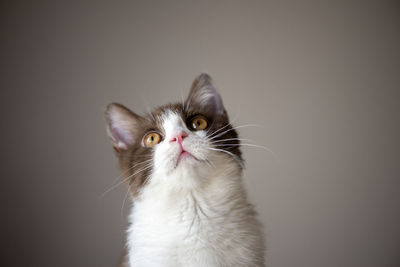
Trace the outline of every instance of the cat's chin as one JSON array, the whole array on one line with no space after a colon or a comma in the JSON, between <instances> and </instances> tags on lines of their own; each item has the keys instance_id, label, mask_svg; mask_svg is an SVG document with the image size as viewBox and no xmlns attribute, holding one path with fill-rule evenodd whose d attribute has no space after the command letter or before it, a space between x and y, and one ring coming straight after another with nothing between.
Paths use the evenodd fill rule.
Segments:
<instances>
[{"instance_id":1,"label":"cat's chin","mask_svg":"<svg viewBox=\"0 0 400 267\"><path fill-rule=\"evenodd\" d=\"M182 151L178 159L178 165L179 163L179 162L188 158L194 157L190 154L190 153L186 151Z\"/></svg>"},{"instance_id":2,"label":"cat's chin","mask_svg":"<svg viewBox=\"0 0 400 267\"><path fill-rule=\"evenodd\" d=\"M175 169L176 168L182 167L182 165L192 164L199 161L198 160L198 159L189 152L187 151L182 151L178 157L177 161L175 165Z\"/></svg>"}]
</instances>

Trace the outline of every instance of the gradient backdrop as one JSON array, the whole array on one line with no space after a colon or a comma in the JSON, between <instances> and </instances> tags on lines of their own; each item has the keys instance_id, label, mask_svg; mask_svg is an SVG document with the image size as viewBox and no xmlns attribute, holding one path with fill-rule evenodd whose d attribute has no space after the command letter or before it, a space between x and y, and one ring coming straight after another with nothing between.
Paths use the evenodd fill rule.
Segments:
<instances>
[{"instance_id":1,"label":"gradient backdrop","mask_svg":"<svg viewBox=\"0 0 400 267\"><path fill-rule=\"evenodd\" d=\"M117 163L104 130L103 109L108 102L118 101L142 114L149 107L181 99L187 92L194 77L204 70L213 76L235 125L254 123L262 126L240 129L240 135L270 148L276 155L259 149L243 148L247 164L245 178L250 198L256 206L265 228L268 246L268 264L273 267L399 267L400 263L400 7L399 1L157 1L0 1L1 169L1 209L0 266L81 267L113 267L123 247L127 205L121 209L126 191L124 185L100 197L118 175Z\"/></svg>"}]
</instances>

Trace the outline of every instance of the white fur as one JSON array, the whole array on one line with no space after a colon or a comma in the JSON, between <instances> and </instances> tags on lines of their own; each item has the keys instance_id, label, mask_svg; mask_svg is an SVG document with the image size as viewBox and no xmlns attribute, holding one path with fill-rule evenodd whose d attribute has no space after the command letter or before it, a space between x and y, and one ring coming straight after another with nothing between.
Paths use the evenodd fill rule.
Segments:
<instances>
[{"instance_id":1,"label":"white fur","mask_svg":"<svg viewBox=\"0 0 400 267\"><path fill-rule=\"evenodd\" d=\"M131 224L128 230L128 237L127 241L130 266L138 267L169 266L173 267L222 266L264 266L264 252L263 239L260 225L256 218L252 207L247 201L241 178L241 170L235 160L225 153L209 150L210 144L204 131L190 132L178 115L168 111L163 117L165 136L164 141L155 146L154 161L155 167L148 184L144 187L138 199L136 199L129 217ZM187 158L177 164L181 146L175 142L169 142L171 136L178 131L187 131L188 135L183 142L183 147L197 159ZM209 160L212 164L206 164L205 159Z\"/></svg>"}]
</instances>

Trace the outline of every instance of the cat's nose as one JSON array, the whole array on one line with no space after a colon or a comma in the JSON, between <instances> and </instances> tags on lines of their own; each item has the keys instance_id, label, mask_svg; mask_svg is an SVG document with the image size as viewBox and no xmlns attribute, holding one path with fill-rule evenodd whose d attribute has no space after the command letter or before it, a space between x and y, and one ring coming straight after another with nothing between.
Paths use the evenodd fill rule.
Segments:
<instances>
[{"instance_id":1,"label":"cat's nose","mask_svg":"<svg viewBox=\"0 0 400 267\"><path fill-rule=\"evenodd\" d=\"M184 138L188 136L188 134L186 132L182 131L178 133L173 135L170 140L170 142L176 142L180 144L181 144Z\"/></svg>"}]
</instances>

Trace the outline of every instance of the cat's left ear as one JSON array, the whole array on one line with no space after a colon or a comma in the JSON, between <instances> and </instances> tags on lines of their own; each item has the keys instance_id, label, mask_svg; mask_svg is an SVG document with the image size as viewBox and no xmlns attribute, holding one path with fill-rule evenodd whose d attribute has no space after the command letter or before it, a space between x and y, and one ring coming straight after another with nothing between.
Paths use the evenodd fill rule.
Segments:
<instances>
[{"instance_id":1,"label":"cat's left ear","mask_svg":"<svg viewBox=\"0 0 400 267\"><path fill-rule=\"evenodd\" d=\"M120 104L116 103L112 103L107 106L105 113L106 125L107 132L113 144L115 150L118 152L121 150L126 150L136 142L137 140L138 131L140 128L142 118L124 106Z\"/></svg>"},{"instance_id":2,"label":"cat's left ear","mask_svg":"<svg viewBox=\"0 0 400 267\"><path fill-rule=\"evenodd\" d=\"M221 115L225 113L225 110L222 101L221 97L214 86L212 82L212 78L206 73L202 73L195 79L193 83L188 97L184 104L188 109L192 106L198 106L203 109L215 116Z\"/></svg>"}]
</instances>

